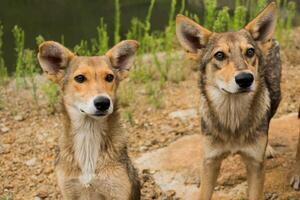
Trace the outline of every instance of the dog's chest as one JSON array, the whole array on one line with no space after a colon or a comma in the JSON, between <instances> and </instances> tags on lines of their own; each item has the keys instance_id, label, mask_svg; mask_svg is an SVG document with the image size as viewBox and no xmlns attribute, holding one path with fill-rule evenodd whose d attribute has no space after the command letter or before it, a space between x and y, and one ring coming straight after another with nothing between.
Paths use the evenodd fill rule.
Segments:
<instances>
[{"instance_id":1,"label":"dog's chest","mask_svg":"<svg viewBox=\"0 0 300 200\"><path fill-rule=\"evenodd\" d=\"M85 185L88 185L95 175L95 171L96 169L97 163L101 149L101 135L99 132L99 128L98 130L94 128L89 127L91 128L86 127L88 128L80 129L78 130L74 138L74 148L75 158L80 168L82 173L79 177L80 182Z\"/></svg>"}]
</instances>

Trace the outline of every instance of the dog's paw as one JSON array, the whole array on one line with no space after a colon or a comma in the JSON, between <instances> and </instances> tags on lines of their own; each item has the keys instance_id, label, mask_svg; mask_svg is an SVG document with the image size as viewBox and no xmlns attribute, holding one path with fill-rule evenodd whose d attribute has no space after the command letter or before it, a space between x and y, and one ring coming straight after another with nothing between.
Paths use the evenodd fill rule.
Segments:
<instances>
[{"instance_id":1,"label":"dog's paw","mask_svg":"<svg viewBox=\"0 0 300 200\"><path fill-rule=\"evenodd\" d=\"M273 148L273 147L268 144L267 146L265 155L267 159L275 158L277 153L276 152Z\"/></svg>"},{"instance_id":2,"label":"dog's paw","mask_svg":"<svg viewBox=\"0 0 300 200\"><path fill-rule=\"evenodd\" d=\"M291 177L290 185L294 188L292 189L299 190L300 190L300 173L294 173L292 179Z\"/></svg>"}]
</instances>

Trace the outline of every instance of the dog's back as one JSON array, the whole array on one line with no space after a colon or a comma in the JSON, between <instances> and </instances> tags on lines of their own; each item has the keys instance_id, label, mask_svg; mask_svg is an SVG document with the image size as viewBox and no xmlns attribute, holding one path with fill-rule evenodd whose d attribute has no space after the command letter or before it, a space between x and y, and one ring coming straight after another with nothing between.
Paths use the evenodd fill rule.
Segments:
<instances>
[{"instance_id":1,"label":"dog's back","mask_svg":"<svg viewBox=\"0 0 300 200\"><path fill-rule=\"evenodd\" d=\"M280 82L281 78L281 70L280 49L279 44L278 42L274 40L272 44L272 47L270 51L266 60L265 67L266 72L265 74L265 78L267 86L269 91L270 100L270 120L274 115L279 105L281 98Z\"/></svg>"}]
</instances>

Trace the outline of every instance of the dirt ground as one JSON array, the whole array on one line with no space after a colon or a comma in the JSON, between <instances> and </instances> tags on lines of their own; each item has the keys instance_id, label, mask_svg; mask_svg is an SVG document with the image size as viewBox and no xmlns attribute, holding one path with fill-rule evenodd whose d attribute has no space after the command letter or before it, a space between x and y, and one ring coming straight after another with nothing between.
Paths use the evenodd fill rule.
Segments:
<instances>
[{"instance_id":1,"label":"dirt ground","mask_svg":"<svg viewBox=\"0 0 300 200\"><path fill-rule=\"evenodd\" d=\"M47 105L42 94L39 95L39 107L33 101L29 90L16 91L13 82L0 89L1 106L0 113L0 199L5 196L11 199L60 199L54 172L54 161L57 150L58 138L63 131L63 127L60 119L62 114L58 111L53 114L48 113ZM133 113L133 125L123 119L124 130L128 133L129 154L134 159L142 154L165 146L186 135L199 134L199 118L184 121L168 118L169 113L182 109L197 108L199 104L199 93L197 84L198 72L194 71L186 80L179 83L167 83L162 92L163 96L163 107L157 110L147 103L145 93L141 87L137 89L136 96L139 100ZM283 97L276 117L297 111L300 101L300 29L296 29L293 34L291 45L282 51L283 68L282 79L282 87ZM270 162L267 169L266 199L300 199L300 192L293 191L289 186L283 174L291 169L293 162L293 154L289 154L291 157L279 155ZM151 175L151 171L145 170L139 172L142 183L142 199L176 199L176 194L171 193L163 193L156 183ZM241 182L238 178L225 182L219 181L219 187L231 187ZM221 171L229 175L235 173L235 162L232 162L233 168ZM271 194L267 191L275 191L276 195ZM245 180L245 173L240 176Z\"/></svg>"}]
</instances>

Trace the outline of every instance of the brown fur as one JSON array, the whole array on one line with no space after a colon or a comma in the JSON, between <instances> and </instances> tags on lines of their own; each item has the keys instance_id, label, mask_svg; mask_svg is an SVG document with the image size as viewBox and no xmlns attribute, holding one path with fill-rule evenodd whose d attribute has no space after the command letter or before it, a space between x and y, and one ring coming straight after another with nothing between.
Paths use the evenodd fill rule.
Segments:
<instances>
[{"instance_id":1,"label":"brown fur","mask_svg":"<svg viewBox=\"0 0 300 200\"><path fill-rule=\"evenodd\" d=\"M296 161L292 178L290 183L292 187L296 190L299 190L300 188L300 106L299 109L298 113L299 129L298 146L296 156Z\"/></svg>"},{"instance_id":2,"label":"brown fur","mask_svg":"<svg viewBox=\"0 0 300 200\"><path fill-rule=\"evenodd\" d=\"M61 88L64 111L64 121L65 129L60 138L60 150L56 164L56 172L59 186L64 198L71 200L81 199L92 200L104 199L108 200L113 199L135 200L140 199L140 186L137 174L127 154L127 140L120 125L120 118L117 106L117 102L116 91L120 82L126 75L132 63L133 56L138 46L137 42L133 41L123 41L110 50L105 56L85 57L76 56L70 51L61 45L55 42L50 41L41 44L38 57L44 71L50 79L59 84ZM103 93L107 94L113 102L114 109L111 114L104 117L94 118L83 114L75 108L75 102L79 101L85 103L92 97L96 96ZM86 174L84 167L87 164L93 166L93 156L97 156L95 162L96 167L92 167L93 172ZM87 80L84 84L77 83L74 79L77 75L84 75ZM106 74L113 74L115 78L112 82L105 81ZM85 177L90 181L83 182ZM89 175L93 176L89 180Z\"/></svg>"},{"instance_id":3,"label":"brown fur","mask_svg":"<svg viewBox=\"0 0 300 200\"><path fill-rule=\"evenodd\" d=\"M203 200L207 200L211 199L215 183L217 179L222 160L230 154L240 154L247 167L248 185L248 195L250 200L258 200L263 199L264 169L264 163L266 147L268 142L268 132L270 120L275 113L280 101L280 84L281 68L278 44L273 40L273 36L275 28L276 11L276 7L275 3L271 3L252 21L243 29L236 32L216 33L211 32L189 19L181 15L177 16L176 25L176 31L178 39L182 46L188 51L195 54L200 53L200 97L201 127L203 138L203 157L201 177L201 183L199 199ZM252 74L254 78L254 84L245 92L240 92L241 88L237 86L234 77L242 72ZM256 51L253 57L246 57L246 51L252 48ZM217 52L222 52L226 57L219 61L215 56Z\"/></svg>"}]
</instances>

